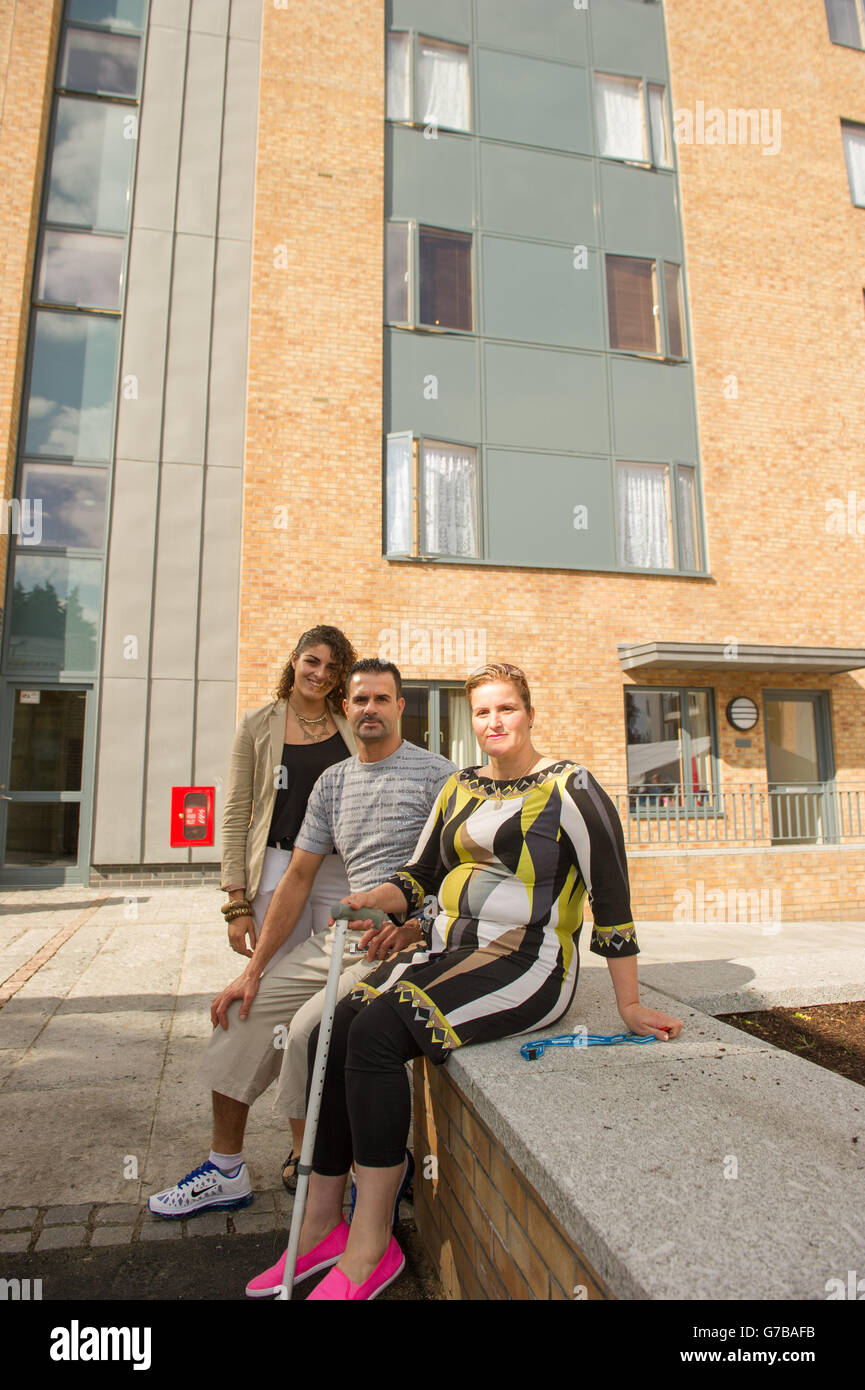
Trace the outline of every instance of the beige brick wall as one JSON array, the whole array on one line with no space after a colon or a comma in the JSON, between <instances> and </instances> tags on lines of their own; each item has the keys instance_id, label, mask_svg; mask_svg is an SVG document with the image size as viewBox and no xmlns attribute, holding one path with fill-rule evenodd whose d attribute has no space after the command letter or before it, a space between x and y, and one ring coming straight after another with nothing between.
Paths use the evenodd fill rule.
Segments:
<instances>
[{"instance_id":1,"label":"beige brick wall","mask_svg":"<svg viewBox=\"0 0 865 1390\"><path fill-rule=\"evenodd\" d=\"M518 1170L445 1070L419 1058L414 1065L414 1212L417 1228L449 1299L486 1300L610 1299L614 1296L560 1226L524 1175Z\"/></svg>"},{"instance_id":2,"label":"beige brick wall","mask_svg":"<svg viewBox=\"0 0 865 1390\"><path fill-rule=\"evenodd\" d=\"M719 852L631 851L628 858L633 910L639 939L640 920L690 921L693 917L708 924L813 921L862 921L865 905L865 847L813 847Z\"/></svg>"},{"instance_id":3,"label":"beige brick wall","mask_svg":"<svg viewBox=\"0 0 865 1390\"><path fill-rule=\"evenodd\" d=\"M865 56L830 44L822 5L800 0L768 9L743 0L666 0L674 104L781 108L783 144L775 157L751 146L680 146L681 198L686 238L711 578L698 580L450 565L389 563L381 557L383 112L384 98L384 0L310 6L291 0L285 10L265 4L254 252L238 707L247 709L265 699L299 632L320 620L343 626L363 655L377 651L384 629L480 628L489 656L518 661L529 674L537 706L537 745L546 752L579 756L610 788L627 783L619 642L655 639L751 643L857 645L865 568L865 537L826 533L826 502L859 487L865 527L865 479L858 453L865 413L860 387L865 273L865 211L851 207L838 122L841 115L865 121ZM838 781L865 783L864 673L839 676L667 673L638 683L689 682L716 687L724 786L765 777L761 725L749 750L736 749L722 713L728 698L770 686L831 690ZM399 657L407 679L460 679L464 670ZM738 400L723 394L729 376L738 381Z\"/></svg>"},{"instance_id":4,"label":"beige brick wall","mask_svg":"<svg viewBox=\"0 0 865 1390\"><path fill-rule=\"evenodd\" d=\"M37 3L24 3L20 0L0 0L0 249L0 465L3 475L3 499L11 498L13 490L31 286L46 142L62 0L41 0ZM4 574L8 542L5 530L0 535L0 573Z\"/></svg>"}]
</instances>

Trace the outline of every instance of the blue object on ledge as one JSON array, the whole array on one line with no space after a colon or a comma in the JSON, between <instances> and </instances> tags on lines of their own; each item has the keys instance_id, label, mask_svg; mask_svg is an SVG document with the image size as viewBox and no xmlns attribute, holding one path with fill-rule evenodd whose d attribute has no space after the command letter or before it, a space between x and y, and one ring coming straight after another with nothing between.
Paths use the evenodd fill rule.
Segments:
<instances>
[{"instance_id":1,"label":"blue object on ledge","mask_svg":"<svg viewBox=\"0 0 865 1390\"><path fill-rule=\"evenodd\" d=\"M622 1043L633 1043L642 1044L656 1041L654 1034L640 1035L632 1033L626 1034L606 1035L588 1034L580 1032L543 1039L522 1044L520 1050L523 1057L528 1060L535 1060L543 1055L548 1046L567 1046L612 1045Z\"/></svg>"}]
</instances>

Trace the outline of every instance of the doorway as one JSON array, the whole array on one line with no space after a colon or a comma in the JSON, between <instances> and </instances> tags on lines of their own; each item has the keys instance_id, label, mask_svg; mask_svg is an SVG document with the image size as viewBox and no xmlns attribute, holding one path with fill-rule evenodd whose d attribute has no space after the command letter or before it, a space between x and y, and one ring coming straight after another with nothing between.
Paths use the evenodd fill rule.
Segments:
<instances>
[{"instance_id":1,"label":"doorway","mask_svg":"<svg viewBox=\"0 0 865 1390\"><path fill-rule=\"evenodd\" d=\"M89 789L84 752L90 735L90 693L87 687L20 685L7 685L3 697L2 739L0 754L0 883L34 886L86 881L89 874Z\"/></svg>"},{"instance_id":2,"label":"doorway","mask_svg":"<svg viewBox=\"0 0 865 1390\"><path fill-rule=\"evenodd\" d=\"M771 810L773 843L808 844L831 842L837 838L832 795L834 771L827 692L764 691L767 773Z\"/></svg>"}]
</instances>

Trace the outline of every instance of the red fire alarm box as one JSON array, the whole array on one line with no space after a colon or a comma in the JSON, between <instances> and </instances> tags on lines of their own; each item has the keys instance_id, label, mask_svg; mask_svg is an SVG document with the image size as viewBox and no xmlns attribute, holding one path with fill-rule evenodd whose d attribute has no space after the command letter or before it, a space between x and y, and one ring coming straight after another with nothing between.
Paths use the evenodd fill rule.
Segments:
<instances>
[{"instance_id":1,"label":"red fire alarm box","mask_svg":"<svg viewBox=\"0 0 865 1390\"><path fill-rule=\"evenodd\" d=\"M207 846L214 844L214 787L173 787L171 797L170 845L174 847Z\"/></svg>"}]
</instances>

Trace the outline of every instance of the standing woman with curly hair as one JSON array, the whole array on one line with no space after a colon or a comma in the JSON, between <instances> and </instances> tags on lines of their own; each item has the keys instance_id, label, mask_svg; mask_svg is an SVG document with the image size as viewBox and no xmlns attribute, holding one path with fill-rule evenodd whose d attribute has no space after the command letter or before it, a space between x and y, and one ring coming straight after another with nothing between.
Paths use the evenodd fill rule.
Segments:
<instances>
[{"instance_id":1,"label":"standing woman with curly hair","mask_svg":"<svg viewBox=\"0 0 865 1390\"><path fill-rule=\"evenodd\" d=\"M223 908L232 949L250 957L273 893L290 863L294 839L301 826L312 787L325 768L357 752L356 741L342 710L347 674L357 655L351 643L338 628L321 624L302 634L282 673L272 702L242 716L232 747L222 823L223 847L221 885L230 900ZM350 891L341 859L335 852L321 865L307 903L292 934L269 963L268 967L311 935L327 927L330 905ZM286 1161L284 1181L291 1191L296 1184L292 1153Z\"/></svg>"}]
</instances>

